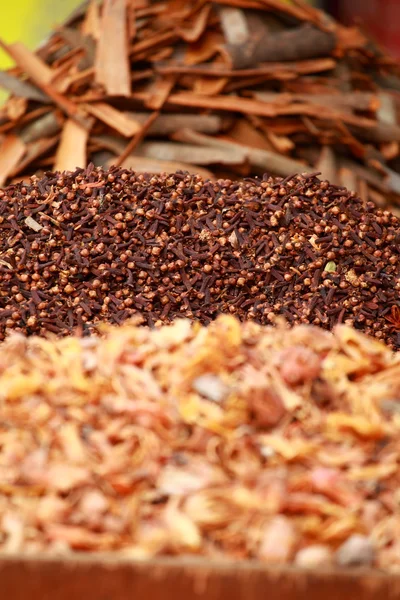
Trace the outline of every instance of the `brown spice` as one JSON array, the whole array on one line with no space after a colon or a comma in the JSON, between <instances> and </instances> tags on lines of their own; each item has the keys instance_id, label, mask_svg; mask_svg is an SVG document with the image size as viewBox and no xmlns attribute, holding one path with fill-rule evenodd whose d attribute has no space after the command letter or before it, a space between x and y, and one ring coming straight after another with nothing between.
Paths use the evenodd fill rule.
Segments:
<instances>
[{"instance_id":1,"label":"brown spice","mask_svg":"<svg viewBox=\"0 0 400 600\"><path fill-rule=\"evenodd\" d=\"M62 335L78 330L85 334L93 331L100 320L120 323L132 316L140 317L145 324L154 325L183 315L207 324L220 313L228 313L264 324L272 323L277 315L282 315L291 323L310 323L329 328L342 321L386 341L394 348L400 347L398 328L392 320L398 309L400 246L399 220L390 213L364 203L351 192L320 180L313 174L281 178L205 181L200 177L181 172L170 175L137 174L125 169L105 170L91 166L87 170L79 169L74 173L47 173L44 178L10 186L0 193L0 339L12 330L43 334L49 331ZM291 375L300 377L302 366L299 362ZM37 224L33 230L29 217Z\"/></svg>"}]
</instances>

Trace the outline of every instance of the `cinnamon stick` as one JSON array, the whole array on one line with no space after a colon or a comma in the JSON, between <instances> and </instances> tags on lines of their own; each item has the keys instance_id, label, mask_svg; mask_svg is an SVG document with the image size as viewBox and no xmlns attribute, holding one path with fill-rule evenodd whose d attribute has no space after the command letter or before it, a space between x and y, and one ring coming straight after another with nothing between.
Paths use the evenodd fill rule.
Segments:
<instances>
[{"instance_id":1,"label":"cinnamon stick","mask_svg":"<svg viewBox=\"0 0 400 600\"><path fill-rule=\"evenodd\" d=\"M294 172L312 172L312 168L300 162L280 155L274 152L251 147L225 139L210 136L189 130L183 130L176 134L176 138L186 142L196 142L205 146L223 149L227 152L231 152L235 150L242 153L243 157L249 161L251 165L267 172L273 172L283 176L286 176Z\"/></svg>"},{"instance_id":2,"label":"cinnamon stick","mask_svg":"<svg viewBox=\"0 0 400 600\"><path fill-rule=\"evenodd\" d=\"M127 145L125 149L121 153L117 159L114 164L119 167L125 160L135 149L141 142L145 136L147 132L160 114L159 111L154 111L156 112L151 113L138 131Z\"/></svg>"},{"instance_id":3,"label":"cinnamon stick","mask_svg":"<svg viewBox=\"0 0 400 600\"><path fill-rule=\"evenodd\" d=\"M4 71L0 71L0 86L10 92L14 95L20 97L25 98L46 104L51 102L50 98L43 93L29 82L23 81L12 75Z\"/></svg>"},{"instance_id":4,"label":"cinnamon stick","mask_svg":"<svg viewBox=\"0 0 400 600\"><path fill-rule=\"evenodd\" d=\"M51 112L38 119L35 120L24 127L20 132L20 138L27 144L34 142L41 138L45 138L50 137L58 133L61 128L62 119L61 119L59 114L55 111L51 111Z\"/></svg>"},{"instance_id":5,"label":"cinnamon stick","mask_svg":"<svg viewBox=\"0 0 400 600\"><path fill-rule=\"evenodd\" d=\"M198 174L206 180L215 178L211 171L188 162L179 162L171 160L162 160L135 155L127 157L123 162L121 166L133 169L139 172L156 173L172 173L178 171L187 171L194 175ZM108 164L110 166L115 164L114 160L111 158Z\"/></svg>"},{"instance_id":6,"label":"cinnamon stick","mask_svg":"<svg viewBox=\"0 0 400 600\"><path fill-rule=\"evenodd\" d=\"M248 68L262 62L287 61L302 60L319 57L327 56L333 51L336 45L335 35L331 32L322 31L306 23L306 25L270 35L266 28L263 33L257 36L252 35L250 39L242 44L236 44L228 43L226 47L230 56L233 68L238 69Z\"/></svg>"},{"instance_id":7,"label":"cinnamon stick","mask_svg":"<svg viewBox=\"0 0 400 600\"><path fill-rule=\"evenodd\" d=\"M9 177L24 155L26 150L26 145L21 139L21 138L12 133L8 135L0 145L0 185L4 185L5 181Z\"/></svg>"},{"instance_id":8,"label":"cinnamon stick","mask_svg":"<svg viewBox=\"0 0 400 600\"><path fill-rule=\"evenodd\" d=\"M84 167L87 163L87 155L86 150L88 138L88 133L87 129L83 128L72 119L68 119L64 125L61 137L60 143L57 150L55 162L55 171L73 171L78 167Z\"/></svg>"},{"instance_id":9,"label":"cinnamon stick","mask_svg":"<svg viewBox=\"0 0 400 600\"><path fill-rule=\"evenodd\" d=\"M229 121L223 120L221 116L209 114L194 115L190 114L160 114L148 129L148 135L166 136L178 130L187 128L210 134L219 132ZM141 124L145 123L152 113L132 112L128 112L129 116L134 120Z\"/></svg>"},{"instance_id":10,"label":"cinnamon stick","mask_svg":"<svg viewBox=\"0 0 400 600\"><path fill-rule=\"evenodd\" d=\"M96 79L99 83L104 85L106 92L110 95L115 95L128 96L130 92L130 72L128 56L129 50L126 29L126 0L104 0L103 7L102 27L97 48L96 67Z\"/></svg>"},{"instance_id":11,"label":"cinnamon stick","mask_svg":"<svg viewBox=\"0 0 400 600\"><path fill-rule=\"evenodd\" d=\"M0 40L0 45L30 77L43 92L53 100L55 104L59 106L66 114L75 119L83 125L85 122L83 114L80 114L80 109L75 103L58 92L50 83L52 76L52 70L36 56L32 53L21 43L16 43L8 45Z\"/></svg>"},{"instance_id":12,"label":"cinnamon stick","mask_svg":"<svg viewBox=\"0 0 400 600\"><path fill-rule=\"evenodd\" d=\"M339 183L339 180L337 172L337 160L335 155L331 147L326 145L322 149L318 160L315 165L315 169L321 173L321 178L325 179L332 183L337 184Z\"/></svg>"}]
</instances>

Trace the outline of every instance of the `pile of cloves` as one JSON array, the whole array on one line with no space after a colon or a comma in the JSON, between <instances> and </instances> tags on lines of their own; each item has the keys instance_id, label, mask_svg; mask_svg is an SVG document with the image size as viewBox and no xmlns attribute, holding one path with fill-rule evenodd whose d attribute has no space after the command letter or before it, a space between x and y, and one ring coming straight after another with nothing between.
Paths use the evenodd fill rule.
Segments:
<instances>
[{"instance_id":1,"label":"pile of cloves","mask_svg":"<svg viewBox=\"0 0 400 600\"><path fill-rule=\"evenodd\" d=\"M123 168L102 169L92 166L69 173L48 173L41 179L34 176L29 183L13 184L0 193L0 340L13 330L40 335L50 332L60 335L93 332L100 321L119 323L134 316L149 326L171 321L176 317L188 317L206 324L222 313L232 314L243 320L251 319L262 324L273 323L277 315L282 315L291 323L309 323L331 329L337 323L346 323L384 340L393 348L400 346L398 307L400 243L399 220L389 212L378 209L371 203L365 203L345 189L320 180L315 174L295 175L284 178L250 178L235 182L228 180L211 181L183 172L167 175L138 174Z\"/></svg>"}]
</instances>

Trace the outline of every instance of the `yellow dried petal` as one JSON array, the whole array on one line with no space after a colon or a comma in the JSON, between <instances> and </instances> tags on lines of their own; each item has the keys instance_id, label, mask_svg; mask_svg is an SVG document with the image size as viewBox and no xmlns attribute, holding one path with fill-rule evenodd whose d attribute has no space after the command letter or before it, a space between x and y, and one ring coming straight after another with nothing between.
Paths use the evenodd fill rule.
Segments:
<instances>
[{"instance_id":1,"label":"yellow dried petal","mask_svg":"<svg viewBox=\"0 0 400 600\"><path fill-rule=\"evenodd\" d=\"M359 525L358 516L349 514L331 522L328 525L321 528L319 534L319 540L327 542L336 542L345 540L352 534L359 531Z\"/></svg>"},{"instance_id":2,"label":"yellow dried petal","mask_svg":"<svg viewBox=\"0 0 400 600\"><path fill-rule=\"evenodd\" d=\"M360 481L358 480L369 481L382 480L387 478L394 474L398 471L398 463L392 463L390 464L376 464L363 467L352 467L347 473L347 477L349 480L353 480Z\"/></svg>"},{"instance_id":3,"label":"yellow dried petal","mask_svg":"<svg viewBox=\"0 0 400 600\"><path fill-rule=\"evenodd\" d=\"M346 430L365 438L378 439L385 437L386 433L386 429L383 423L373 423L365 417L358 415L354 416L342 413L329 413L326 418L326 428L328 432L331 431Z\"/></svg>"},{"instance_id":4,"label":"yellow dried petal","mask_svg":"<svg viewBox=\"0 0 400 600\"><path fill-rule=\"evenodd\" d=\"M200 548L202 541L202 537L198 527L189 516L177 508L172 506L173 507L167 507L164 518L170 534L172 544L178 549L195 551Z\"/></svg>"},{"instance_id":5,"label":"yellow dried petal","mask_svg":"<svg viewBox=\"0 0 400 600\"><path fill-rule=\"evenodd\" d=\"M288 461L297 460L305 457L314 453L316 449L315 443L300 439L291 438L290 440L277 435L264 435L260 437L264 448L272 448L274 452L281 455L283 457Z\"/></svg>"},{"instance_id":6,"label":"yellow dried petal","mask_svg":"<svg viewBox=\"0 0 400 600\"><path fill-rule=\"evenodd\" d=\"M74 423L65 423L59 428L58 436L66 456L72 463L83 463L87 457L87 454L81 438L78 431L77 425Z\"/></svg>"},{"instance_id":7,"label":"yellow dried petal","mask_svg":"<svg viewBox=\"0 0 400 600\"><path fill-rule=\"evenodd\" d=\"M4 377L1 385L0 392L8 401L13 401L25 396L25 397L40 391L43 385L43 381L41 373L37 371L33 371L27 374L18 373L14 371L14 373L10 373Z\"/></svg>"}]
</instances>

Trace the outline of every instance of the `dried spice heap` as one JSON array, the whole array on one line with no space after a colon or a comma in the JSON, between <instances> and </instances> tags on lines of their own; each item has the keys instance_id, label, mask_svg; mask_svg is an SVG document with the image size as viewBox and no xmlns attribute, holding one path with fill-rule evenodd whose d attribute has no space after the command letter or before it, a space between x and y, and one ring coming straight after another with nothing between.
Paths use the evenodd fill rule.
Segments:
<instances>
[{"instance_id":1,"label":"dried spice heap","mask_svg":"<svg viewBox=\"0 0 400 600\"><path fill-rule=\"evenodd\" d=\"M21 42L2 46L16 62L16 67L0 75L0 84L13 94L0 113L0 185L42 170L73 170L91 162L105 166L116 164L150 172L172 171L183 168L196 174L205 167L218 176L244 176L267 171L285 177L294 172L322 171L324 178L357 192L364 201L372 200L380 206L400 204L400 149L399 100L400 82L398 65L356 28L346 28L302 1L260 0L153 0L89 1L33 55Z\"/></svg>"},{"instance_id":2,"label":"dried spice heap","mask_svg":"<svg viewBox=\"0 0 400 600\"><path fill-rule=\"evenodd\" d=\"M399 460L400 355L391 353L386 346L341 324L333 334L307 326L297 326L289 331L240 323L232 316L222 316L205 329L184 319L156 330L128 325L106 331L104 338L65 338L54 341L15 335L0 346L0 552L22 552L115 551L135 558L193 553L213 558L258 559L271 564L293 563L305 567L364 565L396 570L400 569Z\"/></svg>"},{"instance_id":3,"label":"dried spice heap","mask_svg":"<svg viewBox=\"0 0 400 600\"><path fill-rule=\"evenodd\" d=\"M0 192L0 340L12 328L29 334L50 332L69 334L78 327L88 333L100 319L117 324L137 314L149 325L172 320L175 316L185 316L207 323L221 313L230 313L265 324L281 313L292 323L301 322L331 327L337 322L352 324L396 347L400 346L398 295L400 287L400 226L396 217L369 204L365 205L354 194L311 175L274 179L212 182L184 173L158 176L117 169L107 171L92 167L70 174L48 173L42 180L33 177L30 184L13 185Z\"/></svg>"}]
</instances>

